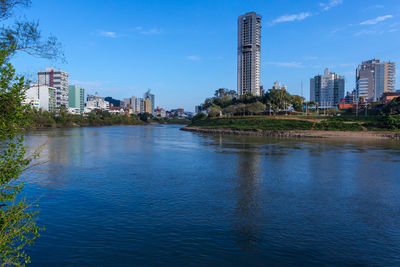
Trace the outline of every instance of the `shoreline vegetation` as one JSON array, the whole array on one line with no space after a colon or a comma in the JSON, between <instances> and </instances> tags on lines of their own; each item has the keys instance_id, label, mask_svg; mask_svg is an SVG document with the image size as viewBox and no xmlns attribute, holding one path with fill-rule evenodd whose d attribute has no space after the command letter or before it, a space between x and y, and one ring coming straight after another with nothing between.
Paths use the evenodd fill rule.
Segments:
<instances>
[{"instance_id":1,"label":"shoreline vegetation","mask_svg":"<svg viewBox=\"0 0 400 267\"><path fill-rule=\"evenodd\" d=\"M318 138L362 138L385 139L393 139L400 140L400 131L388 123L389 119L382 117L350 118L341 118L331 117L327 118L314 116L310 117L306 116L246 116L242 117L230 117L208 118L204 117L198 120L194 119L192 123L181 130L194 132L215 134L234 135L268 136L273 137Z\"/></svg>"},{"instance_id":2,"label":"shoreline vegetation","mask_svg":"<svg viewBox=\"0 0 400 267\"><path fill-rule=\"evenodd\" d=\"M32 130L61 128L84 127L109 126L126 125L138 125L161 124L179 124L186 125L190 123L191 120L179 118L162 118L154 117L148 114L130 115L130 116L123 114L112 114L106 111L97 110L85 115L73 115L69 114L65 111L61 110L57 112L50 112L33 109L29 111L27 115L31 123L26 128L26 130Z\"/></svg>"},{"instance_id":3,"label":"shoreline vegetation","mask_svg":"<svg viewBox=\"0 0 400 267\"><path fill-rule=\"evenodd\" d=\"M338 138L353 138L400 139L400 97L394 99L387 103L381 102L367 103L360 97L356 110L339 110L335 108L321 109L317 103L313 101L306 102L303 97L289 94L286 90L276 89L271 89L259 96L254 96L250 93L239 96L232 90L221 88L215 91L214 97L207 98L199 107L200 112L194 116L191 123L181 130L205 133L220 134L289 137Z\"/></svg>"}]
</instances>

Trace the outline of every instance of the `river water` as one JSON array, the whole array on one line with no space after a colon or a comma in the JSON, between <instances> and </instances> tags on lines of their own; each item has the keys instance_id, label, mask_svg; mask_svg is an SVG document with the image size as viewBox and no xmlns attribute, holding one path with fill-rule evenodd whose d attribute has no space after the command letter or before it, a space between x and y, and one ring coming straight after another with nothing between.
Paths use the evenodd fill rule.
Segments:
<instances>
[{"instance_id":1,"label":"river water","mask_svg":"<svg viewBox=\"0 0 400 267\"><path fill-rule=\"evenodd\" d=\"M29 133L27 144L33 148L46 142L40 158L47 161L30 174L24 192L28 199L37 201L40 207L40 218L38 223L46 229L33 246L27 249L34 266L205 266L239 266L348 264L375 265L400 265L400 142L309 139L275 139L259 137L216 136L180 131L180 126L159 125L153 126L126 126L62 129Z\"/></svg>"}]
</instances>

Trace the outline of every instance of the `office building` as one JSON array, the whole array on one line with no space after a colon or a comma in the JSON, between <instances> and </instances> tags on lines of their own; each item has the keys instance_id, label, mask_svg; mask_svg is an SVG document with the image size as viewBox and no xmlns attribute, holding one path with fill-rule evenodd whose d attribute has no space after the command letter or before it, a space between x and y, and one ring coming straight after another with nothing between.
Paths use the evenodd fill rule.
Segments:
<instances>
[{"instance_id":1,"label":"office building","mask_svg":"<svg viewBox=\"0 0 400 267\"><path fill-rule=\"evenodd\" d=\"M63 106L65 106L67 109L69 104L68 97L69 93L68 82L68 73L60 70L56 70L53 68L48 68L44 71L42 71L38 72L38 84L42 85L46 85L48 86L56 89L56 108Z\"/></svg>"},{"instance_id":2,"label":"office building","mask_svg":"<svg viewBox=\"0 0 400 267\"><path fill-rule=\"evenodd\" d=\"M143 98L146 99L146 98L150 99L152 105L151 108L151 113L150 111L151 115L154 111L155 109L155 95L150 93L150 90L149 90L145 93Z\"/></svg>"},{"instance_id":3,"label":"office building","mask_svg":"<svg viewBox=\"0 0 400 267\"><path fill-rule=\"evenodd\" d=\"M371 59L373 60L363 61L358 67L356 71L356 87L357 97L360 98L361 97L370 102L373 101L377 101L381 99L383 93L390 93L395 91L395 63L391 62L380 62L380 59Z\"/></svg>"},{"instance_id":4,"label":"office building","mask_svg":"<svg viewBox=\"0 0 400 267\"><path fill-rule=\"evenodd\" d=\"M345 84L344 77L339 75L335 73L330 72L328 68L324 71L324 75L318 75L310 80L310 100L317 102L320 108L324 109L329 108L333 108L337 107L340 102L340 100L344 98Z\"/></svg>"},{"instance_id":5,"label":"office building","mask_svg":"<svg viewBox=\"0 0 400 267\"><path fill-rule=\"evenodd\" d=\"M261 16L253 12L242 15L238 17L238 55L237 78L237 92L239 96L243 95L247 93L251 93L256 96L261 95L260 82L260 66L261 44Z\"/></svg>"},{"instance_id":6,"label":"office building","mask_svg":"<svg viewBox=\"0 0 400 267\"><path fill-rule=\"evenodd\" d=\"M32 105L33 107L37 109L41 109L45 111L54 111L56 107L56 88L50 87L46 85L34 84L32 84L29 89L26 90L24 103Z\"/></svg>"},{"instance_id":7,"label":"office building","mask_svg":"<svg viewBox=\"0 0 400 267\"><path fill-rule=\"evenodd\" d=\"M70 87L69 85L69 94L68 99L69 103L69 107L75 109L79 109L80 113L83 113L84 111L85 106L84 99L84 89L76 86L75 85L71 85Z\"/></svg>"}]
</instances>

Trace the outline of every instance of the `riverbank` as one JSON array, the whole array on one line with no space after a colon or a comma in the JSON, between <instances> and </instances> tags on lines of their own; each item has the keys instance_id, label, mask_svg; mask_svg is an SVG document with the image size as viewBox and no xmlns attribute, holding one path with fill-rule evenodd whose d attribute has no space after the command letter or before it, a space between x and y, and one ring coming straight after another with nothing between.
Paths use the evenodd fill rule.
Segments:
<instances>
[{"instance_id":1,"label":"riverbank","mask_svg":"<svg viewBox=\"0 0 400 267\"><path fill-rule=\"evenodd\" d=\"M186 131L211 134L234 135L259 136L274 137L306 138L354 138L361 139L359 138L372 139L389 139L400 140L400 133L396 132L366 132L344 131L324 131L302 130L255 130L251 131L228 129L209 129L193 127L185 127L180 130Z\"/></svg>"},{"instance_id":2,"label":"riverbank","mask_svg":"<svg viewBox=\"0 0 400 267\"><path fill-rule=\"evenodd\" d=\"M253 116L251 117L237 117L209 118L194 122L181 130L187 131L216 134L237 135L267 136L276 137L316 138L357 138L380 139L393 139L400 140L400 131L386 128L384 122L379 118L371 118L362 120L358 119L351 119L323 118L313 119L294 117L271 117Z\"/></svg>"},{"instance_id":3,"label":"riverbank","mask_svg":"<svg viewBox=\"0 0 400 267\"><path fill-rule=\"evenodd\" d=\"M111 114L106 111L97 110L85 115L71 115L66 112L52 113L44 111L40 111L32 110L31 112L27 113L30 123L27 127L27 130L44 129L64 128L83 127L111 126L134 125L163 124L189 124L191 120L178 118L160 118L154 117L148 114L130 115L130 116L123 114Z\"/></svg>"}]
</instances>

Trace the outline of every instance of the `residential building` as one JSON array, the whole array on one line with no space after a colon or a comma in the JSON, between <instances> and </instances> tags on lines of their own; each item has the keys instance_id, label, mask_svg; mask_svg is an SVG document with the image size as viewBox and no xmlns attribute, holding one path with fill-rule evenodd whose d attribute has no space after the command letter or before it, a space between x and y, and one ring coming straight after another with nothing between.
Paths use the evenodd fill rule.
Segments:
<instances>
[{"instance_id":1,"label":"residential building","mask_svg":"<svg viewBox=\"0 0 400 267\"><path fill-rule=\"evenodd\" d=\"M46 85L34 84L32 84L25 94L25 99L24 103L27 104L31 104L34 108L39 109L41 109L47 111L54 111L56 107L56 88L50 87Z\"/></svg>"},{"instance_id":2,"label":"residential building","mask_svg":"<svg viewBox=\"0 0 400 267\"><path fill-rule=\"evenodd\" d=\"M159 117L164 118L166 117L166 112L163 108L157 107L154 111L154 115Z\"/></svg>"},{"instance_id":3,"label":"residential building","mask_svg":"<svg viewBox=\"0 0 400 267\"><path fill-rule=\"evenodd\" d=\"M109 102L105 101L105 99L104 97L100 97L96 95L88 95L87 97L87 101L84 109L84 113L89 113L96 109L103 110L107 110L107 112L110 108L110 106Z\"/></svg>"},{"instance_id":4,"label":"residential building","mask_svg":"<svg viewBox=\"0 0 400 267\"><path fill-rule=\"evenodd\" d=\"M282 82L277 81L275 82L274 83L272 87L272 89L281 90L286 91L287 89L288 88L284 85L280 83Z\"/></svg>"},{"instance_id":5,"label":"residential building","mask_svg":"<svg viewBox=\"0 0 400 267\"><path fill-rule=\"evenodd\" d=\"M139 106L137 97L133 96L130 98L125 98L123 102L124 102L124 107L132 110L133 113L139 113L140 111L140 106Z\"/></svg>"},{"instance_id":6,"label":"residential building","mask_svg":"<svg viewBox=\"0 0 400 267\"><path fill-rule=\"evenodd\" d=\"M391 62L380 62L380 59L375 58L375 59L364 61L358 67L356 71L356 85L357 97L360 98L361 97L370 102L373 101L377 101L382 98L383 93L389 93L395 91L395 63Z\"/></svg>"},{"instance_id":7,"label":"residential building","mask_svg":"<svg viewBox=\"0 0 400 267\"><path fill-rule=\"evenodd\" d=\"M261 95L260 84L260 66L261 44L261 16L254 12L250 12L238 17L238 55L237 78L237 92L239 96L247 93L251 93L256 96Z\"/></svg>"},{"instance_id":8,"label":"residential building","mask_svg":"<svg viewBox=\"0 0 400 267\"><path fill-rule=\"evenodd\" d=\"M318 103L319 108L325 109L328 108L336 108L340 102L340 100L344 98L345 84L344 77L339 75L335 73L330 72L328 68L326 68L324 74L325 75L318 75L310 80L310 100Z\"/></svg>"},{"instance_id":9,"label":"residential building","mask_svg":"<svg viewBox=\"0 0 400 267\"><path fill-rule=\"evenodd\" d=\"M38 72L38 84L42 85L46 85L56 89L56 108L63 106L67 108L69 104L68 97L69 93L68 82L68 73L63 71L52 68L45 68L47 70Z\"/></svg>"},{"instance_id":10,"label":"residential building","mask_svg":"<svg viewBox=\"0 0 400 267\"><path fill-rule=\"evenodd\" d=\"M73 109L79 109L80 113L83 113L84 111L85 106L84 95L84 89L76 86L74 85L70 85L69 88L69 94L68 99L69 103L69 107Z\"/></svg>"},{"instance_id":11,"label":"residential building","mask_svg":"<svg viewBox=\"0 0 400 267\"><path fill-rule=\"evenodd\" d=\"M140 101L140 113L145 113L152 114L151 107L152 109L152 104L150 99L148 98L141 98Z\"/></svg>"},{"instance_id":12,"label":"residential building","mask_svg":"<svg viewBox=\"0 0 400 267\"><path fill-rule=\"evenodd\" d=\"M151 108L151 113L153 113L155 109L155 95L150 93L151 90L150 89L145 93L144 94L143 98L146 99L146 98L150 99L151 103L152 103Z\"/></svg>"}]
</instances>

